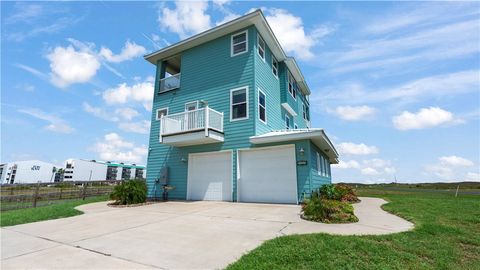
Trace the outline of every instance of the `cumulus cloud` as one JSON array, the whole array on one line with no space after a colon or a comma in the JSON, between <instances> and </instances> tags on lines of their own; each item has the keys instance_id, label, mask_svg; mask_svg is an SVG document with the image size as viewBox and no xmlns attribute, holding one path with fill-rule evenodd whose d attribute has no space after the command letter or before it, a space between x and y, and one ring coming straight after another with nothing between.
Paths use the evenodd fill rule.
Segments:
<instances>
[{"instance_id":1,"label":"cumulus cloud","mask_svg":"<svg viewBox=\"0 0 480 270\"><path fill-rule=\"evenodd\" d=\"M356 169L360 168L360 164L357 161L353 160L346 161L340 160L338 164L333 164L332 167L339 169L350 169L354 168Z\"/></svg>"},{"instance_id":2,"label":"cumulus cloud","mask_svg":"<svg viewBox=\"0 0 480 270\"><path fill-rule=\"evenodd\" d=\"M139 122L125 122L119 123L119 128L125 131L130 132L142 134L149 134L150 130L150 121L143 120Z\"/></svg>"},{"instance_id":3,"label":"cumulus cloud","mask_svg":"<svg viewBox=\"0 0 480 270\"><path fill-rule=\"evenodd\" d=\"M65 120L55 115L47 113L41 110L33 108L28 108L30 109L22 109L18 110L19 112L27 114L35 118L45 121L49 123L48 125L44 127L46 129L54 132L68 134L73 132L74 130Z\"/></svg>"},{"instance_id":4,"label":"cumulus cloud","mask_svg":"<svg viewBox=\"0 0 480 270\"><path fill-rule=\"evenodd\" d=\"M131 120L136 117L140 115L139 112L134 109L126 107L127 108L119 108L115 110L115 114L120 116L121 117L126 120Z\"/></svg>"},{"instance_id":5,"label":"cumulus cloud","mask_svg":"<svg viewBox=\"0 0 480 270\"><path fill-rule=\"evenodd\" d=\"M338 150L341 154L360 155L365 155L374 154L379 152L378 148L375 146L369 146L365 144L361 143L362 144L357 144L350 142L346 142L338 144Z\"/></svg>"},{"instance_id":6,"label":"cumulus cloud","mask_svg":"<svg viewBox=\"0 0 480 270\"><path fill-rule=\"evenodd\" d=\"M442 180L452 181L459 180L459 175L462 168L472 167L474 164L473 162L465 158L452 155L453 156L445 156L439 157L437 163L425 166L425 171L427 175L432 175L441 179Z\"/></svg>"},{"instance_id":7,"label":"cumulus cloud","mask_svg":"<svg viewBox=\"0 0 480 270\"><path fill-rule=\"evenodd\" d=\"M146 110L151 110L151 105L153 98L154 85L154 81L153 77L149 77L143 82L139 82L129 86L125 83L122 83L113 88L109 88L103 92L102 96L105 102L110 105L115 104L125 104L129 102L142 102Z\"/></svg>"},{"instance_id":8,"label":"cumulus cloud","mask_svg":"<svg viewBox=\"0 0 480 270\"><path fill-rule=\"evenodd\" d=\"M350 121L354 121L365 120L372 117L376 112L376 110L372 107L367 106L363 105L365 106L339 106L332 112L340 118L344 120Z\"/></svg>"},{"instance_id":9,"label":"cumulus cloud","mask_svg":"<svg viewBox=\"0 0 480 270\"><path fill-rule=\"evenodd\" d=\"M186 1L174 1L175 8L160 7L158 17L158 22L162 30L167 30L177 34L183 39L187 37L206 30L211 27L211 21L210 16L206 12L208 8L208 2L204 1L184 2Z\"/></svg>"},{"instance_id":10,"label":"cumulus cloud","mask_svg":"<svg viewBox=\"0 0 480 270\"><path fill-rule=\"evenodd\" d=\"M138 146L132 142L125 140L119 135L116 133L109 133L104 135L103 139L94 144L91 148L92 151L97 153L102 160L116 160L124 162L142 163L145 159L148 151L146 145Z\"/></svg>"},{"instance_id":11,"label":"cumulus cloud","mask_svg":"<svg viewBox=\"0 0 480 270\"><path fill-rule=\"evenodd\" d=\"M146 49L142 46L138 45L135 43L128 40L120 53L115 55L109 48L103 47L101 49L99 53L99 55L103 57L106 61L111 62L117 63L132 59L138 56L143 55L146 51Z\"/></svg>"},{"instance_id":12,"label":"cumulus cloud","mask_svg":"<svg viewBox=\"0 0 480 270\"><path fill-rule=\"evenodd\" d=\"M63 88L75 83L84 83L89 81L94 76L101 65L97 57L88 50L75 48L71 45L64 47L57 47L47 55L47 59L50 61L51 75L51 82L58 87Z\"/></svg>"},{"instance_id":13,"label":"cumulus cloud","mask_svg":"<svg viewBox=\"0 0 480 270\"><path fill-rule=\"evenodd\" d=\"M469 167L474 165L475 164L471 161L467 159L460 157L452 155L453 156L443 156L439 158L440 163L445 165L454 166L460 166Z\"/></svg>"},{"instance_id":14,"label":"cumulus cloud","mask_svg":"<svg viewBox=\"0 0 480 270\"><path fill-rule=\"evenodd\" d=\"M310 59L314 57L314 53L312 51L313 47L318 44L321 39L322 38L335 31L334 27L326 25L319 26L308 33L304 28L302 18L294 15L283 9L271 8L269 9L263 9L265 16L275 35L286 52L291 53L296 57L300 59Z\"/></svg>"},{"instance_id":15,"label":"cumulus cloud","mask_svg":"<svg viewBox=\"0 0 480 270\"><path fill-rule=\"evenodd\" d=\"M380 172L376 169L374 168L368 167L366 168L361 169L361 173L365 175L373 176L375 175L379 175L382 173Z\"/></svg>"},{"instance_id":16,"label":"cumulus cloud","mask_svg":"<svg viewBox=\"0 0 480 270\"><path fill-rule=\"evenodd\" d=\"M83 102L82 107L84 111L89 113L99 118L104 120L111 121L115 122L119 120L119 118L107 112L107 111L100 107L95 107L86 102Z\"/></svg>"},{"instance_id":17,"label":"cumulus cloud","mask_svg":"<svg viewBox=\"0 0 480 270\"><path fill-rule=\"evenodd\" d=\"M437 107L431 107L427 108L421 108L418 112L414 113L407 111L402 112L401 114L393 117L392 121L395 127L400 130L421 129L429 128L437 126L446 124L450 124L461 123L463 120L456 119L451 112L442 109Z\"/></svg>"},{"instance_id":18,"label":"cumulus cloud","mask_svg":"<svg viewBox=\"0 0 480 270\"><path fill-rule=\"evenodd\" d=\"M478 173L473 172L469 172L466 174L466 178L465 181L480 182L480 173L476 172Z\"/></svg>"}]
</instances>

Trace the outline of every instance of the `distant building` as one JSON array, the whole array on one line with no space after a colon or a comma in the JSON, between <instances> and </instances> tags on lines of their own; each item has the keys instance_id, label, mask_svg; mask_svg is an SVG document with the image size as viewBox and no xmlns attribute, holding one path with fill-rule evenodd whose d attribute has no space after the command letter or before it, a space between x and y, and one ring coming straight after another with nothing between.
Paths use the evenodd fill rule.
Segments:
<instances>
[{"instance_id":1,"label":"distant building","mask_svg":"<svg viewBox=\"0 0 480 270\"><path fill-rule=\"evenodd\" d=\"M53 164L37 160L30 160L26 161L18 161L0 164L0 184L17 184L26 183L49 182L54 182L55 178L56 172L58 168Z\"/></svg>"},{"instance_id":2,"label":"distant building","mask_svg":"<svg viewBox=\"0 0 480 270\"><path fill-rule=\"evenodd\" d=\"M145 166L141 165L132 164L118 163L108 161L104 163L107 165L107 180L118 180L141 179L145 179L146 173Z\"/></svg>"},{"instance_id":3,"label":"distant building","mask_svg":"<svg viewBox=\"0 0 480 270\"><path fill-rule=\"evenodd\" d=\"M69 159L65 161L64 175L63 177L64 181L97 181L106 180L107 174L107 167L105 163L101 163L94 160L73 159Z\"/></svg>"}]
</instances>

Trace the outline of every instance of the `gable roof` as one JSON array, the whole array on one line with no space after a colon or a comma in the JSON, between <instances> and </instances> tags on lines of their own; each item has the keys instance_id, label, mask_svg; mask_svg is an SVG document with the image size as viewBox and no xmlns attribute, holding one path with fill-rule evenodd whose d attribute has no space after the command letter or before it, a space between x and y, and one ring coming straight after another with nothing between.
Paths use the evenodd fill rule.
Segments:
<instances>
[{"instance_id":1,"label":"gable roof","mask_svg":"<svg viewBox=\"0 0 480 270\"><path fill-rule=\"evenodd\" d=\"M210 41L232 33L250 26L254 24L257 29L272 52L272 53L279 62L284 62L299 85L300 90L302 91L304 95L310 95L310 90L294 58L287 56L274 34L265 17L260 9L255 10L255 11L233 20L200 33L176 43L144 56L146 60L153 64L156 64L158 60L162 60L176 55L186 50Z\"/></svg>"}]
</instances>

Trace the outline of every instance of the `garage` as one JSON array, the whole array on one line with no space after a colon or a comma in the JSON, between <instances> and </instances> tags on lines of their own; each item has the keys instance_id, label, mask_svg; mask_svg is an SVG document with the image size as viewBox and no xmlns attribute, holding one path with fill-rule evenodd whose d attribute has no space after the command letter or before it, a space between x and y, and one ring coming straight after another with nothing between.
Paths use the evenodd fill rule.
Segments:
<instances>
[{"instance_id":1,"label":"garage","mask_svg":"<svg viewBox=\"0 0 480 270\"><path fill-rule=\"evenodd\" d=\"M232 201L232 151L225 151L221 152L196 153L189 154L188 169L187 196L187 200L200 200L223 201Z\"/></svg>"},{"instance_id":2,"label":"garage","mask_svg":"<svg viewBox=\"0 0 480 270\"><path fill-rule=\"evenodd\" d=\"M245 202L284 203L297 203L297 187L295 149L295 145L284 145L286 146L266 147L249 149L239 151L238 168L239 168L238 187L238 201Z\"/></svg>"}]
</instances>

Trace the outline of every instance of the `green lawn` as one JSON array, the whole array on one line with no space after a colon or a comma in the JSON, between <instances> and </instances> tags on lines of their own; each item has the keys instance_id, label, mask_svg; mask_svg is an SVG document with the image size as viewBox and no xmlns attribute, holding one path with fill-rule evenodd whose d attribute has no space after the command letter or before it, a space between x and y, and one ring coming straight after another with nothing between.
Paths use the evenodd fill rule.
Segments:
<instances>
[{"instance_id":1,"label":"green lawn","mask_svg":"<svg viewBox=\"0 0 480 270\"><path fill-rule=\"evenodd\" d=\"M457 199L451 194L403 190L383 190L370 188L358 191L361 196L381 197L391 202L384 206L384 209L414 222L416 226L413 231L383 236L336 236L325 234L312 234L280 237L266 242L256 249L245 255L227 268L231 270L236 269L480 269L480 196L470 195L460 195Z\"/></svg>"},{"instance_id":2,"label":"green lawn","mask_svg":"<svg viewBox=\"0 0 480 270\"><path fill-rule=\"evenodd\" d=\"M73 216L78 215L83 213L78 210L74 209L74 207L84 204L95 202L104 201L108 200L108 196L100 196L98 197L91 197L84 200L75 200L41 207L21 209L2 212L0 212L0 227L9 226L45 220L55 219Z\"/></svg>"}]
</instances>

